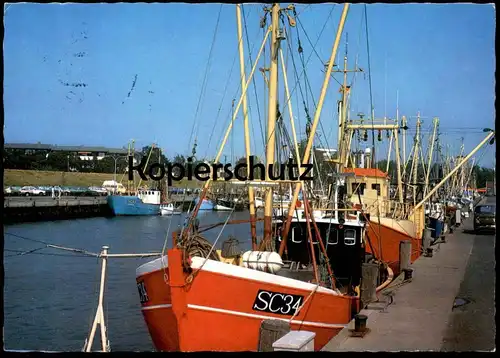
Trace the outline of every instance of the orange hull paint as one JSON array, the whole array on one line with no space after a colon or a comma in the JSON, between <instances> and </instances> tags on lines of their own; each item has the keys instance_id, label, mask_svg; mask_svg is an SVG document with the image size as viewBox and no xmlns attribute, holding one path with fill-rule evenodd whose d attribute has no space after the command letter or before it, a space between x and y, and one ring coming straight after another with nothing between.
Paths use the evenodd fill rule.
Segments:
<instances>
[{"instance_id":1,"label":"orange hull paint","mask_svg":"<svg viewBox=\"0 0 500 358\"><path fill-rule=\"evenodd\" d=\"M372 249L369 244L366 245L365 250L375 255L377 258L381 256L383 261L386 262L396 275L399 273L399 247L401 241L411 240L412 244L412 249L411 262L413 263L420 256L421 250L421 240L412 237L401 232L381 224L371 221L366 230L366 231L375 252L372 252ZM381 247L382 255L380 255L379 244L379 236L381 239Z\"/></svg>"},{"instance_id":2,"label":"orange hull paint","mask_svg":"<svg viewBox=\"0 0 500 358\"><path fill-rule=\"evenodd\" d=\"M136 282L143 282L147 294L148 300L142 304L142 311L155 347L160 351L256 351L258 347L260 325L264 319L280 319L289 321L293 315L282 315L253 309L259 289L290 295L299 295L304 297L301 303L308 300L293 320L290 329L312 331L316 333L315 342L315 350L319 350L344 327L349 323L353 314L358 311L359 305L357 297L338 295L318 290L308 299L312 291L299 287L286 286L276 283L211 271L205 269L195 270L196 274L191 284L185 284L187 275L181 268L181 252L175 248L168 252L168 269L162 269L139 275ZM164 280L164 272L168 278L168 282ZM250 275L255 270L243 269L248 270Z\"/></svg>"}]
</instances>

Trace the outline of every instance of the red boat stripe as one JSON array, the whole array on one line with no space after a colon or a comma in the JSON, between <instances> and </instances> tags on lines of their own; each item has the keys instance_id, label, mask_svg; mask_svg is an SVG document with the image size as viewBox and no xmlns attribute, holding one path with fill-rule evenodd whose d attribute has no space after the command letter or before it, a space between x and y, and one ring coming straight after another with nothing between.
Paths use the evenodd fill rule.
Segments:
<instances>
[{"instance_id":1,"label":"red boat stripe","mask_svg":"<svg viewBox=\"0 0 500 358\"><path fill-rule=\"evenodd\" d=\"M160 305L155 305L147 306L140 308L143 310L147 310L163 308L171 308L172 306L172 304L158 304Z\"/></svg>"},{"instance_id":2,"label":"red boat stripe","mask_svg":"<svg viewBox=\"0 0 500 358\"><path fill-rule=\"evenodd\" d=\"M217 312L222 313L239 316L262 319L270 319L268 318L276 319L284 321L289 321L289 319L260 315L222 309L198 305L188 304L188 308L200 310L205 311ZM343 328L347 327L347 324L333 324L316 322L312 322L296 320L292 320L291 323L296 324L307 326L311 326L327 328ZM170 304L161 304L159 305L155 305L144 307L143 306L142 310L147 310L165 308L170 308L173 306Z\"/></svg>"}]
</instances>

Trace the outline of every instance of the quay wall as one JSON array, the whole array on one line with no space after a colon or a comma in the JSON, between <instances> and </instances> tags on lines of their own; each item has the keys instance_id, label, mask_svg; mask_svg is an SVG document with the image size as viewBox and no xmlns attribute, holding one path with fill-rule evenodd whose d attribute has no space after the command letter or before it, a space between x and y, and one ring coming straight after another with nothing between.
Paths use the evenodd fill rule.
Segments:
<instances>
[{"instance_id":1,"label":"quay wall","mask_svg":"<svg viewBox=\"0 0 500 358\"><path fill-rule=\"evenodd\" d=\"M64 197L60 198L40 197L5 197L4 201L3 220L4 224L10 224L26 222L48 221L70 219L97 217L105 217L112 216L112 212L106 202L106 197Z\"/></svg>"}]
</instances>

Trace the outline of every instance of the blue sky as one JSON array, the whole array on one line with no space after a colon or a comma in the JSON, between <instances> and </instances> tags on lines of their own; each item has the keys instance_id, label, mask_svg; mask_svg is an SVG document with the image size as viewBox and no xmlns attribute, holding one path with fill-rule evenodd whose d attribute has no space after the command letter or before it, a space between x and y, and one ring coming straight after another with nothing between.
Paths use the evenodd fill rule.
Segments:
<instances>
[{"instance_id":1,"label":"blue sky","mask_svg":"<svg viewBox=\"0 0 500 358\"><path fill-rule=\"evenodd\" d=\"M235 5L203 4L15 4L8 7L5 17L4 74L5 142L38 142L62 145L101 145L120 148L135 138L137 148L155 141L170 155L191 153L192 137L197 134L199 156L214 156L231 113L231 101L239 99L239 62L233 62L237 49ZM494 10L492 5L450 4L442 5L416 4L388 5L368 5L368 23L373 99L376 117L395 117L397 92L399 92L399 113L410 118L410 126L414 128L416 115L419 110L424 122L422 127L427 136L433 116L439 116L443 142L458 148L462 136L468 153L485 135L479 131L484 127L494 127L495 116L494 105ZM322 65L306 36L314 43L324 24L325 29L315 49L324 62L329 57L342 7L329 4L310 5L297 4L297 12L302 26L297 27L306 60L313 52L307 67L307 75L316 101L323 81ZM344 30L348 35L349 67L353 67L356 56L361 67L368 71L366 39L362 5L352 5ZM321 119L320 141L336 146L336 101L340 98L338 82L331 80ZM253 86L248 91L253 132L252 145L258 155L263 153L258 111L264 126L267 112L261 99L264 85L261 73L256 70L255 81L260 103L257 109ZM244 7L252 58L255 59L262 37L259 21L262 5L251 4ZM351 105L352 114L370 112L368 76L358 75L353 90ZM244 153L241 114L224 153L239 156ZM293 96L294 111L300 131L304 135L305 115L298 89ZM200 95L219 12L221 11L204 94ZM291 46L299 73L301 68L297 50L297 32L292 32ZM287 68L289 85L294 88L296 80L290 61ZM491 167L494 148L490 148L481 161ZM312 95L308 95L309 111L313 112ZM340 50L344 54L346 38L344 34ZM69 84L84 83L85 87L65 86ZM247 76L251 68L247 61ZM250 49L245 47L246 58Z\"/></svg>"}]
</instances>

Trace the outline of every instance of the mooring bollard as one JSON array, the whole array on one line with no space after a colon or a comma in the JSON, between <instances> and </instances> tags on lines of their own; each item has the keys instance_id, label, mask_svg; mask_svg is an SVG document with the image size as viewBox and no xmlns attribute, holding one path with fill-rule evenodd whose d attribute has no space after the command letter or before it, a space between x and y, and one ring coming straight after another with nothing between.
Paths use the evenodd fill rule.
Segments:
<instances>
[{"instance_id":1,"label":"mooring bollard","mask_svg":"<svg viewBox=\"0 0 500 358\"><path fill-rule=\"evenodd\" d=\"M432 236L431 229L427 228L424 230L423 239L422 237L423 243L422 242L423 248L423 250L424 256L428 257L432 257L432 251L433 251L431 247L431 240Z\"/></svg>"},{"instance_id":2,"label":"mooring bollard","mask_svg":"<svg viewBox=\"0 0 500 358\"><path fill-rule=\"evenodd\" d=\"M404 270L409 268L411 264L411 250L412 246L410 240L405 240L400 242L399 251L399 268L401 273Z\"/></svg>"},{"instance_id":3,"label":"mooring bollard","mask_svg":"<svg viewBox=\"0 0 500 358\"><path fill-rule=\"evenodd\" d=\"M360 308L365 308L369 303L378 301L376 294L376 290L379 274L379 267L378 263L362 263L362 277L360 291L360 299L362 307Z\"/></svg>"},{"instance_id":4,"label":"mooring bollard","mask_svg":"<svg viewBox=\"0 0 500 358\"><path fill-rule=\"evenodd\" d=\"M262 321L260 329L259 340L257 348L258 352L273 352L273 343L277 341L288 333L290 332L290 325L288 322L275 319L267 319Z\"/></svg>"},{"instance_id":5,"label":"mooring bollard","mask_svg":"<svg viewBox=\"0 0 500 358\"><path fill-rule=\"evenodd\" d=\"M366 328L367 316L362 314L357 314L355 317L355 326L354 331L357 332L361 333L366 331Z\"/></svg>"},{"instance_id":6,"label":"mooring bollard","mask_svg":"<svg viewBox=\"0 0 500 358\"><path fill-rule=\"evenodd\" d=\"M404 274L404 280L406 281L412 279L412 277L413 269L409 268L407 268L403 270Z\"/></svg>"}]
</instances>

